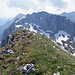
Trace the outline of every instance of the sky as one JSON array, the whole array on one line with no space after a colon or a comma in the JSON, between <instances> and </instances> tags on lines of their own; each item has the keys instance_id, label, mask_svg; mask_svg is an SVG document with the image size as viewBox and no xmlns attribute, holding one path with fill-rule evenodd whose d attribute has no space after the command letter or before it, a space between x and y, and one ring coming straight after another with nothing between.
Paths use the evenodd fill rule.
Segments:
<instances>
[{"instance_id":1,"label":"sky","mask_svg":"<svg viewBox=\"0 0 75 75\"><path fill-rule=\"evenodd\" d=\"M68 13L74 11L75 11L75 0L0 0L0 18L12 18L16 16L17 14L22 13L26 15L26 14L30 14L34 12L38 12L45 11L49 13L56 14L61 14L63 12L67 12Z\"/></svg>"}]
</instances>

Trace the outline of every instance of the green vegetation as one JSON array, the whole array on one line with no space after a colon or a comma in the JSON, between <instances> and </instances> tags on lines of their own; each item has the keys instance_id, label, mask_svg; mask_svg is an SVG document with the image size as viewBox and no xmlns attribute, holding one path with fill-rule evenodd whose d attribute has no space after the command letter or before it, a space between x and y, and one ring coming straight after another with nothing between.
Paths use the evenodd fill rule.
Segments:
<instances>
[{"instance_id":1,"label":"green vegetation","mask_svg":"<svg viewBox=\"0 0 75 75\"><path fill-rule=\"evenodd\" d=\"M52 42L51 40L44 36L37 33L32 33L32 32L28 34L23 32L23 30L19 31L17 31L12 35L14 35L14 39L11 41L12 43L15 42L15 44L13 47L13 48L15 52L14 54L4 54L0 56L0 58L4 58L0 60L0 75L23 75L20 70L20 68L24 66L25 64L30 63L34 63L35 65L34 64L35 68L35 73L31 74L27 74L30 75L52 75L54 73L60 72L61 75L75 75L75 57L72 56L68 53L64 51L59 47ZM23 34L27 37L26 38L16 42L15 41L17 37L18 39L18 37L22 38L22 34ZM16 58L19 56L22 55L19 59ZM7 45L3 48L1 49L7 48ZM15 60L18 63L16 64L15 65ZM52 46L54 46L58 49L56 49ZM29 32L28 30L27 32Z\"/></svg>"}]
</instances>

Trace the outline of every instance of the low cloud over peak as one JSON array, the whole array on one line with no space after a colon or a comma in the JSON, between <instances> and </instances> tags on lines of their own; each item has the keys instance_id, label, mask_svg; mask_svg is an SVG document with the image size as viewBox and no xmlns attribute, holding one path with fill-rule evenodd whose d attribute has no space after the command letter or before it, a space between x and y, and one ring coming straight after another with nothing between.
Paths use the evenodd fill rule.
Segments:
<instances>
[{"instance_id":1,"label":"low cloud over peak","mask_svg":"<svg viewBox=\"0 0 75 75\"><path fill-rule=\"evenodd\" d=\"M12 18L18 14L18 13L22 13L25 14L30 13L30 15L33 11L34 12L44 11L55 14L59 14L63 12L68 12L75 11L75 7L74 9L75 5L75 0L0 0L0 17L3 18Z\"/></svg>"}]
</instances>

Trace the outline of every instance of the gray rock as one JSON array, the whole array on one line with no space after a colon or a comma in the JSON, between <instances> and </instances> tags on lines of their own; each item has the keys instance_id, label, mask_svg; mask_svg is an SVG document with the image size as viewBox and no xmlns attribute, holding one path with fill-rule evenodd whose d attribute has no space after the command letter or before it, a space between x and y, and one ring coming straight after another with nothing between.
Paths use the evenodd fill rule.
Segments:
<instances>
[{"instance_id":1,"label":"gray rock","mask_svg":"<svg viewBox=\"0 0 75 75\"><path fill-rule=\"evenodd\" d=\"M35 64L30 63L32 64L27 64L21 69L22 73L26 74L30 73L34 73L35 72L34 65Z\"/></svg>"},{"instance_id":2,"label":"gray rock","mask_svg":"<svg viewBox=\"0 0 75 75\"><path fill-rule=\"evenodd\" d=\"M22 39L25 39L26 37L27 36L22 36Z\"/></svg>"},{"instance_id":3,"label":"gray rock","mask_svg":"<svg viewBox=\"0 0 75 75\"><path fill-rule=\"evenodd\" d=\"M58 71L57 73L53 73L53 75L60 75L60 73Z\"/></svg>"},{"instance_id":4,"label":"gray rock","mask_svg":"<svg viewBox=\"0 0 75 75\"><path fill-rule=\"evenodd\" d=\"M22 38L17 38L16 41L20 41L21 39Z\"/></svg>"},{"instance_id":5,"label":"gray rock","mask_svg":"<svg viewBox=\"0 0 75 75\"><path fill-rule=\"evenodd\" d=\"M7 52L9 53L13 53L15 52L11 49L8 49Z\"/></svg>"}]
</instances>

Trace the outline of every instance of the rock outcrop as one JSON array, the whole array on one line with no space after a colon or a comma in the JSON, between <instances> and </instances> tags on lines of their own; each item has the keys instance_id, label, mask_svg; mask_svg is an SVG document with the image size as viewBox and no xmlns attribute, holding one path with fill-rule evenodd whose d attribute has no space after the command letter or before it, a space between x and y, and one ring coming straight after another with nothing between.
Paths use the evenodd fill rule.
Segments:
<instances>
[{"instance_id":1,"label":"rock outcrop","mask_svg":"<svg viewBox=\"0 0 75 75\"><path fill-rule=\"evenodd\" d=\"M32 64L27 64L21 69L22 73L26 74L30 73L34 73L35 71L34 64L30 63Z\"/></svg>"}]
</instances>

